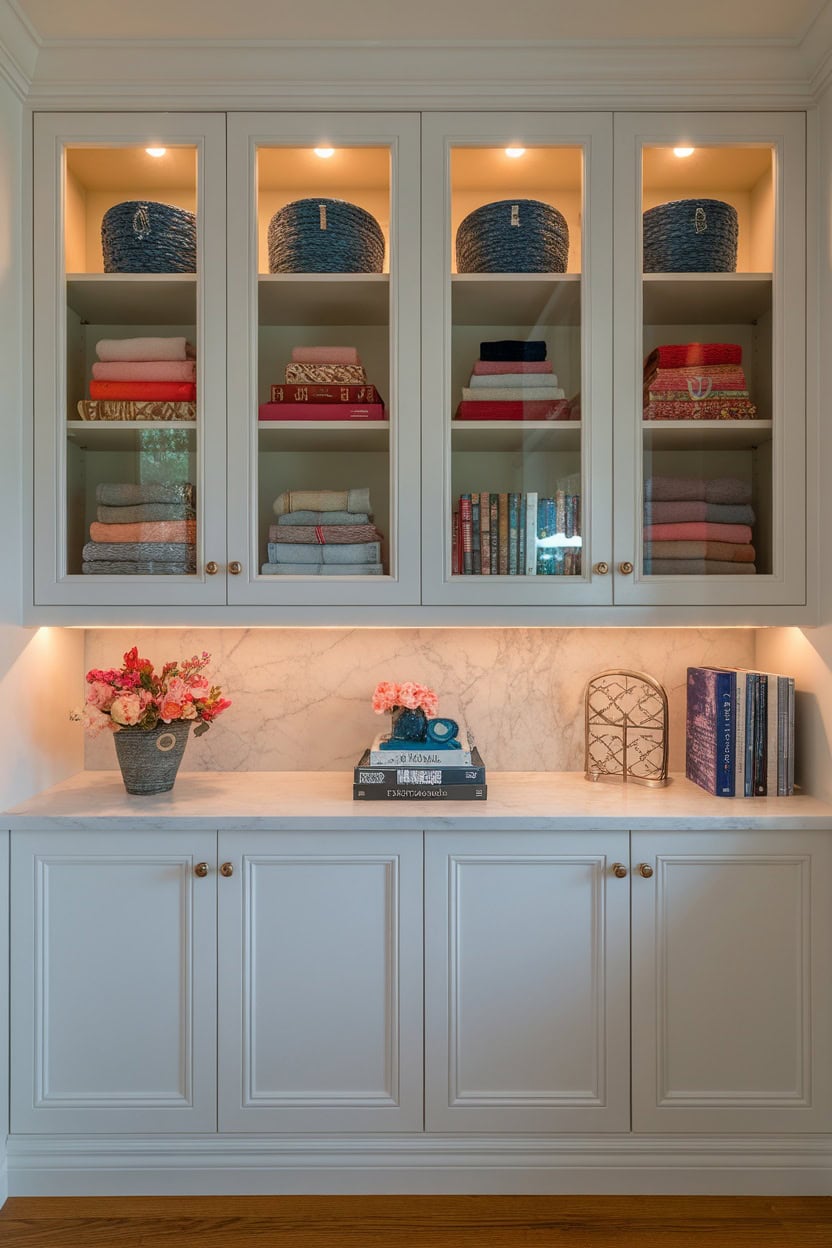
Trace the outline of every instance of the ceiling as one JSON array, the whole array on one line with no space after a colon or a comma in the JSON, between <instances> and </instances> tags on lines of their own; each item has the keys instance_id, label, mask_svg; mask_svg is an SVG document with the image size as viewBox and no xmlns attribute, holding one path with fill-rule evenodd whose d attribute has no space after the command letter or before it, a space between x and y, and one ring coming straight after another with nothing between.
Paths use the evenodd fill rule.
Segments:
<instances>
[{"instance_id":1,"label":"ceiling","mask_svg":"<svg viewBox=\"0 0 832 1248\"><path fill-rule=\"evenodd\" d=\"M271 0L147 0L133 4L106 0L12 0L40 40L154 39L269 40L572 40L589 41L670 39L678 41L724 39L799 41L826 5L826 0L625 0L455 0L418 0L307 0L303 3L277 3Z\"/></svg>"}]
</instances>

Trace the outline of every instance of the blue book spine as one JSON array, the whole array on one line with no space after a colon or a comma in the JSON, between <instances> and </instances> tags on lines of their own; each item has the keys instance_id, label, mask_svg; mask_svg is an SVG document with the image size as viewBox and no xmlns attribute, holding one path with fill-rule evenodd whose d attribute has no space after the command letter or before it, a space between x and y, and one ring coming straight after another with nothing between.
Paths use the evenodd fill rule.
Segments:
<instances>
[{"instance_id":1,"label":"blue book spine","mask_svg":"<svg viewBox=\"0 0 832 1248\"><path fill-rule=\"evenodd\" d=\"M736 673L728 671L718 673L717 684L717 794L731 797L735 795L736 698Z\"/></svg>"},{"instance_id":2,"label":"blue book spine","mask_svg":"<svg viewBox=\"0 0 832 1248\"><path fill-rule=\"evenodd\" d=\"M527 495L524 493L520 495L520 510L518 530L518 575L525 575L526 569L526 535L527 513Z\"/></svg>"},{"instance_id":3,"label":"blue book spine","mask_svg":"<svg viewBox=\"0 0 832 1248\"><path fill-rule=\"evenodd\" d=\"M746 673L744 677L746 684L745 729L744 787L744 797L751 797L754 793L753 783L754 765L754 735L756 719L757 681L756 675L752 673Z\"/></svg>"},{"instance_id":4,"label":"blue book spine","mask_svg":"<svg viewBox=\"0 0 832 1248\"><path fill-rule=\"evenodd\" d=\"M767 675L758 673L757 678L757 695L754 740L754 796L767 796L767 740L768 700Z\"/></svg>"}]
</instances>

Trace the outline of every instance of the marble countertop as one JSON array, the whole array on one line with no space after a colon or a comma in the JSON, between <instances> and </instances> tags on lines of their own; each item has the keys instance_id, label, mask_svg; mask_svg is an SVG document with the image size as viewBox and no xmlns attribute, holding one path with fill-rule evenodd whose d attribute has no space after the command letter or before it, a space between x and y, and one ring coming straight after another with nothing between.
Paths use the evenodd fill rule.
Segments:
<instances>
[{"instance_id":1,"label":"marble countertop","mask_svg":"<svg viewBox=\"0 0 832 1248\"><path fill-rule=\"evenodd\" d=\"M173 792L157 796L127 796L119 772L83 771L6 811L2 823L11 830L124 830L161 829L243 831L250 830L408 828L434 829L579 830L814 829L832 829L832 806L806 795L783 798L714 798L678 774L663 788L585 782L580 772L491 772L488 777L487 802L422 801L352 801L352 772L180 772Z\"/></svg>"}]
</instances>

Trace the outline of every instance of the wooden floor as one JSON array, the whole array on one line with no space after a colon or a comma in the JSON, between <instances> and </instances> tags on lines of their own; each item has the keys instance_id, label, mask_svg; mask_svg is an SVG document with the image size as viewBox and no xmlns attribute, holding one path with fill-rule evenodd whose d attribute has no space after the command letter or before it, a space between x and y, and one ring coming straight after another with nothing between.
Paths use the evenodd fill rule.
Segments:
<instances>
[{"instance_id":1,"label":"wooden floor","mask_svg":"<svg viewBox=\"0 0 832 1248\"><path fill-rule=\"evenodd\" d=\"M759 1248L832 1248L832 1198L686 1197L209 1197L187 1198L11 1198L0 1212L0 1245L4 1248L341 1248L591 1248Z\"/></svg>"}]
</instances>

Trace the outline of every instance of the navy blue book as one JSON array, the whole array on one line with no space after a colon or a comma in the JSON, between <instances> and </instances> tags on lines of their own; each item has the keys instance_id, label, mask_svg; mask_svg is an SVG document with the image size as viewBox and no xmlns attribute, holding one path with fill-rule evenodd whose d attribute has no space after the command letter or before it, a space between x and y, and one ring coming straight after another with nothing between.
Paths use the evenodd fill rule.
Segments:
<instances>
[{"instance_id":1,"label":"navy blue book","mask_svg":"<svg viewBox=\"0 0 832 1248\"><path fill-rule=\"evenodd\" d=\"M768 707L768 682L766 674L757 673L757 692L754 737L753 790L754 796L767 796L767 769Z\"/></svg>"},{"instance_id":2,"label":"navy blue book","mask_svg":"<svg viewBox=\"0 0 832 1248\"><path fill-rule=\"evenodd\" d=\"M687 673L686 777L713 795L733 797L735 793L736 701L736 673L725 669L691 667Z\"/></svg>"},{"instance_id":3,"label":"navy blue book","mask_svg":"<svg viewBox=\"0 0 832 1248\"><path fill-rule=\"evenodd\" d=\"M751 798L754 794L753 778L754 774L754 736L756 720L756 710L758 686L758 679L755 673L749 672L743 674L746 682L745 727L744 791L744 796ZM741 672L740 678L744 677Z\"/></svg>"},{"instance_id":4,"label":"navy blue book","mask_svg":"<svg viewBox=\"0 0 832 1248\"><path fill-rule=\"evenodd\" d=\"M547 347L545 340L497 340L499 341L481 342L480 347L480 361L535 362L546 361Z\"/></svg>"}]
</instances>

